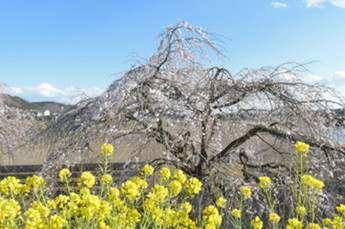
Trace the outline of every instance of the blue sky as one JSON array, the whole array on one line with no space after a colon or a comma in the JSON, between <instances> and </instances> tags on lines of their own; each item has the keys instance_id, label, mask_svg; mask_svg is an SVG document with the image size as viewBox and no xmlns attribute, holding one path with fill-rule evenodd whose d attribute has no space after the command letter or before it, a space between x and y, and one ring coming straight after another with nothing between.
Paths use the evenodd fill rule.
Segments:
<instances>
[{"instance_id":1,"label":"blue sky","mask_svg":"<svg viewBox=\"0 0 345 229\"><path fill-rule=\"evenodd\" d=\"M146 0L72 0L0 0L0 82L6 83L7 93L20 96L30 101L50 100L73 103L72 97L80 88L92 97L105 90L109 84L119 76L114 74L129 69L135 59L134 52L145 58L153 54L157 46L155 38L167 25L175 24L180 20L188 21L192 25L203 27L211 32L222 36L224 42L222 46L228 59L221 63L235 73L244 67L274 66L285 62L294 61L303 62L316 61L308 67L310 71L309 81L333 85L345 94L345 0L284 0L279 1L261 0Z\"/></svg>"}]
</instances>

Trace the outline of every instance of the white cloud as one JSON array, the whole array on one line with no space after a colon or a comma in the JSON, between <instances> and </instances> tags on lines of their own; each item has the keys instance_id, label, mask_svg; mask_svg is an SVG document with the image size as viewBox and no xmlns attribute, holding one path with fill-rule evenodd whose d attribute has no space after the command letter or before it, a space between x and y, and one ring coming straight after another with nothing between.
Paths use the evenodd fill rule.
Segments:
<instances>
[{"instance_id":1,"label":"white cloud","mask_svg":"<svg viewBox=\"0 0 345 229\"><path fill-rule=\"evenodd\" d=\"M16 93L14 94L19 94L23 93L23 90L20 88L12 87L8 87L5 89L7 89L11 92Z\"/></svg>"},{"instance_id":2,"label":"white cloud","mask_svg":"<svg viewBox=\"0 0 345 229\"><path fill-rule=\"evenodd\" d=\"M289 6L287 4L279 2L275 1L277 2L271 2L271 5L275 8L286 8Z\"/></svg>"},{"instance_id":3,"label":"white cloud","mask_svg":"<svg viewBox=\"0 0 345 229\"><path fill-rule=\"evenodd\" d=\"M37 86L32 88L25 89L29 92L34 93L43 97L52 97L63 96L65 95L64 91L54 88L53 86L47 83L42 83Z\"/></svg>"},{"instance_id":4,"label":"white cloud","mask_svg":"<svg viewBox=\"0 0 345 229\"><path fill-rule=\"evenodd\" d=\"M333 75L330 80L331 84L335 86L334 87L338 89L338 90L343 92L344 93L345 91L343 90L345 86L345 71L335 71ZM340 89L337 88L342 88Z\"/></svg>"},{"instance_id":5,"label":"white cloud","mask_svg":"<svg viewBox=\"0 0 345 229\"><path fill-rule=\"evenodd\" d=\"M53 101L72 104L76 103L83 99L90 97L94 97L99 95L106 90L96 87L94 88L82 89L71 87L63 89L58 89L54 87L48 83L42 83L34 87L23 88L9 87L5 87L5 92L12 95L19 96L29 101Z\"/></svg>"},{"instance_id":6,"label":"white cloud","mask_svg":"<svg viewBox=\"0 0 345 229\"><path fill-rule=\"evenodd\" d=\"M303 80L304 82L309 83L315 83L320 82L323 78L317 75L309 74L307 75L303 78Z\"/></svg>"},{"instance_id":7,"label":"white cloud","mask_svg":"<svg viewBox=\"0 0 345 229\"><path fill-rule=\"evenodd\" d=\"M309 8L313 7L317 7L321 8L324 6L321 4L328 2L335 6L343 8L345 8L345 0L303 0L307 3L307 7Z\"/></svg>"},{"instance_id":8,"label":"white cloud","mask_svg":"<svg viewBox=\"0 0 345 229\"><path fill-rule=\"evenodd\" d=\"M338 71L334 73L335 78L341 79L345 80L345 71Z\"/></svg>"}]
</instances>

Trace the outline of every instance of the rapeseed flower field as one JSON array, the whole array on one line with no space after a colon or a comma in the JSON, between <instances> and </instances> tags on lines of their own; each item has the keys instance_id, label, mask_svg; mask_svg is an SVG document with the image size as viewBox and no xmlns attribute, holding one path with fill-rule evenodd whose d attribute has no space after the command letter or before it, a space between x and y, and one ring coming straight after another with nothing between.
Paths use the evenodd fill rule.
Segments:
<instances>
[{"instance_id":1,"label":"rapeseed flower field","mask_svg":"<svg viewBox=\"0 0 345 229\"><path fill-rule=\"evenodd\" d=\"M29 229L70 229L74 228L125 229L166 229L170 228L185 229L212 229L221 228L223 224L236 229L247 228L260 229L264 228L309 229L345 229L345 205L341 204L336 207L333 217L321 219L317 214L316 207L317 198L325 186L323 182L307 173L306 165L303 160L308 156L309 145L299 142L295 145L296 161L296 179L294 183L293 194L294 201L291 205L292 217L282 222L282 215L278 215L275 197L272 193L274 182L267 176L260 177L257 186L259 193L253 193L253 187L247 186L238 187L238 200L230 204L228 200L222 196L214 200L214 204L205 204L199 212L194 211L193 199L203 191L203 184L198 178L188 176L181 170L164 167L157 171L150 165L146 165L142 168L140 176L136 176L115 187L113 178L108 168L109 158L115 148L109 144L102 145L100 170L101 174L96 175L84 170L76 181L76 186L72 186L72 172L67 168L61 169L58 174L59 179L66 187L65 192L55 197L49 197L46 193L46 183L43 177L35 176L28 177L24 183L15 177L7 177L0 181L0 228L16 229L20 228ZM261 195L268 210L266 216L256 215L251 219L244 219L245 213L249 207L249 201L255 194ZM152 178L157 173L156 179ZM244 221L250 223L244 225Z\"/></svg>"}]
</instances>

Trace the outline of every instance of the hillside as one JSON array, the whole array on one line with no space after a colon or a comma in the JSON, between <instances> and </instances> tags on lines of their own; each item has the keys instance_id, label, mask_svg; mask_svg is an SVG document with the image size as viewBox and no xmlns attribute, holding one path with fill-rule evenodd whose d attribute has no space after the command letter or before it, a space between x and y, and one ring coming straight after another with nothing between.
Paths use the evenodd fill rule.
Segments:
<instances>
[{"instance_id":1,"label":"hillside","mask_svg":"<svg viewBox=\"0 0 345 229\"><path fill-rule=\"evenodd\" d=\"M65 112L69 110L74 106L72 105L68 105L60 103L50 101L34 102L28 102L28 101L17 96L12 96L8 94L1 94L3 103L9 107L22 109L23 110L48 110L52 113L61 113Z\"/></svg>"},{"instance_id":2,"label":"hillside","mask_svg":"<svg viewBox=\"0 0 345 229\"><path fill-rule=\"evenodd\" d=\"M13 96L6 94L1 94L2 98L4 104L10 107L13 107L18 108L24 110L35 110L40 109L40 106L37 105L29 102L17 96Z\"/></svg>"},{"instance_id":3,"label":"hillside","mask_svg":"<svg viewBox=\"0 0 345 229\"><path fill-rule=\"evenodd\" d=\"M48 110L52 113L63 113L72 109L73 105L68 105L60 103L48 101L44 101L42 102L32 102L32 104L38 107L42 110Z\"/></svg>"}]
</instances>

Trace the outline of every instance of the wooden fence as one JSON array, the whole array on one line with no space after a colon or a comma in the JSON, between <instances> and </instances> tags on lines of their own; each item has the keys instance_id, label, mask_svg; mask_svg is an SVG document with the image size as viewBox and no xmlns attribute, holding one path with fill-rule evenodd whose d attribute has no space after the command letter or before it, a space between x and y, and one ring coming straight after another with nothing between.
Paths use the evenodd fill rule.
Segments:
<instances>
[{"instance_id":1,"label":"wooden fence","mask_svg":"<svg viewBox=\"0 0 345 229\"><path fill-rule=\"evenodd\" d=\"M42 169L44 165L0 165L0 181L6 177L13 176L19 179L24 183L26 178L33 175L38 175ZM144 164L142 163L110 163L108 167L115 183L120 183L131 178L131 177L136 176L140 174L140 170ZM96 177L99 173L99 164L93 163L84 164L77 164L69 168L72 173L71 180L71 185L76 187L75 182L80 175L83 171L88 171L92 172ZM55 177L56 184L58 189L63 186L58 180L58 173ZM66 166L62 166L62 168L66 168Z\"/></svg>"}]
</instances>

